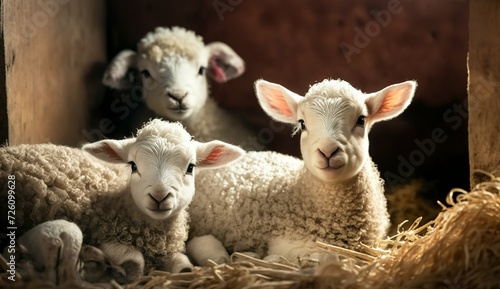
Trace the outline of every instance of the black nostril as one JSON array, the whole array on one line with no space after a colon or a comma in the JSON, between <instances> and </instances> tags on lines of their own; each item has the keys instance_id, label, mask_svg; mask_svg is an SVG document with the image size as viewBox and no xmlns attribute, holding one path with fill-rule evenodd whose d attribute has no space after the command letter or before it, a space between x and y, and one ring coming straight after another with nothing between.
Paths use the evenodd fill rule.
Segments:
<instances>
[{"instance_id":1,"label":"black nostril","mask_svg":"<svg viewBox=\"0 0 500 289\"><path fill-rule=\"evenodd\" d=\"M151 199L156 203L159 204L160 202L161 201L157 201L159 200L153 196L154 195L148 194Z\"/></svg>"},{"instance_id":2,"label":"black nostril","mask_svg":"<svg viewBox=\"0 0 500 289\"><path fill-rule=\"evenodd\" d=\"M329 158L333 157L339 150L339 148L336 148L335 151L332 152Z\"/></svg>"},{"instance_id":3,"label":"black nostril","mask_svg":"<svg viewBox=\"0 0 500 289\"><path fill-rule=\"evenodd\" d=\"M158 205L165 201L166 200L173 197L173 194L171 193L169 193L164 195L162 194L155 194L157 195L148 194L151 199Z\"/></svg>"},{"instance_id":4,"label":"black nostril","mask_svg":"<svg viewBox=\"0 0 500 289\"><path fill-rule=\"evenodd\" d=\"M323 157L328 159L328 158L319 148L318 150Z\"/></svg>"},{"instance_id":5,"label":"black nostril","mask_svg":"<svg viewBox=\"0 0 500 289\"><path fill-rule=\"evenodd\" d=\"M172 198L173 196L173 194L172 193L169 193L163 197L163 199L158 203L161 203L168 199Z\"/></svg>"},{"instance_id":6,"label":"black nostril","mask_svg":"<svg viewBox=\"0 0 500 289\"><path fill-rule=\"evenodd\" d=\"M178 97L178 96L171 93L167 93L167 96L178 102L181 102L182 100L182 98Z\"/></svg>"},{"instance_id":7,"label":"black nostril","mask_svg":"<svg viewBox=\"0 0 500 289\"><path fill-rule=\"evenodd\" d=\"M188 93L187 92L184 94L183 95L175 94L169 92L168 91L167 96L180 103L181 103L183 99L187 96Z\"/></svg>"}]
</instances>

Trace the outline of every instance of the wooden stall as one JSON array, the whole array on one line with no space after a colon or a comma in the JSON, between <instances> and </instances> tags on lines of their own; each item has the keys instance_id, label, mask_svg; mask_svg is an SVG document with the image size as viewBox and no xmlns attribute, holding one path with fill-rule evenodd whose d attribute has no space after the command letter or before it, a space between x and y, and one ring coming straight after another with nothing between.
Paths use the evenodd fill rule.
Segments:
<instances>
[{"instance_id":1,"label":"wooden stall","mask_svg":"<svg viewBox=\"0 0 500 289\"><path fill-rule=\"evenodd\" d=\"M500 175L500 36L499 32L500 22L500 2L493 0L470 1L470 13L469 36L470 34L468 65L469 70L468 87L468 104L469 124L468 128L469 142L469 153L471 173L471 184L473 185L479 181L474 178L474 171L478 169Z\"/></svg>"}]
</instances>

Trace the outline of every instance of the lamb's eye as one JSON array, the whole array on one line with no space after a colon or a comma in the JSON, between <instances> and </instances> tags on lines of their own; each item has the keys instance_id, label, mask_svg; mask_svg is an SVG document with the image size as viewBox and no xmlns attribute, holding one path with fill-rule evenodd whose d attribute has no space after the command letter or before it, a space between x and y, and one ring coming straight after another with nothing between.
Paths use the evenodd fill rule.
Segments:
<instances>
[{"instance_id":1,"label":"lamb's eye","mask_svg":"<svg viewBox=\"0 0 500 289\"><path fill-rule=\"evenodd\" d=\"M190 163L187 168L186 174L192 175L190 174L192 174L194 170L195 164L191 163Z\"/></svg>"},{"instance_id":2,"label":"lamb's eye","mask_svg":"<svg viewBox=\"0 0 500 289\"><path fill-rule=\"evenodd\" d=\"M300 125L301 130L306 130L306 128L305 121L302 119L298 120L298 121Z\"/></svg>"},{"instance_id":3,"label":"lamb's eye","mask_svg":"<svg viewBox=\"0 0 500 289\"><path fill-rule=\"evenodd\" d=\"M364 126L365 124L365 122L366 116L365 116L362 115L358 117L356 124L358 126Z\"/></svg>"},{"instance_id":4,"label":"lamb's eye","mask_svg":"<svg viewBox=\"0 0 500 289\"><path fill-rule=\"evenodd\" d=\"M135 163L136 162L131 161L127 163L129 163L130 164L132 173L138 172L137 171L137 167Z\"/></svg>"},{"instance_id":5,"label":"lamb's eye","mask_svg":"<svg viewBox=\"0 0 500 289\"><path fill-rule=\"evenodd\" d=\"M146 69L144 70L142 70L141 73L145 78L150 78L151 76L150 72Z\"/></svg>"},{"instance_id":6,"label":"lamb's eye","mask_svg":"<svg viewBox=\"0 0 500 289\"><path fill-rule=\"evenodd\" d=\"M203 75L205 71L206 68L204 66L200 66L198 73L198 75Z\"/></svg>"}]
</instances>

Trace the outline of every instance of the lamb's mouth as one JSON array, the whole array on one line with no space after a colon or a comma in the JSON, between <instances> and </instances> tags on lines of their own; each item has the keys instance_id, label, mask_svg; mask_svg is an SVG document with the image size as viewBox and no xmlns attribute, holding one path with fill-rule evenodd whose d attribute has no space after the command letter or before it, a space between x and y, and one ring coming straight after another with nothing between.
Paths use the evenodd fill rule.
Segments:
<instances>
[{"instance_id":1,"label":"lamb's mouth","mask_svg":"<svg viewBox=\"0 0 500 289\"><path fill-rule=\"evenodd\" d=\"M345 165L345 164L342 165L334 167L329 167L321 168L322 171L329 172L333 172L337 171Z\"/></svg>"},{"instance_id":2,"label":"lamb's mouth","mask_svg":"<svg viewBox=\"0 0 500 289\"><path fill-rule=\"evenodd\" d=\"M164 214L169 212L172 211L173 208L165 208L151 207L147 207L148 210L156 214Z\"/></svg>"},{"instance_id":3,"label":"lamb's mouth","mask_svg":"<svg viewBox=\"0 0 500 289\"><path fill-rule=\"evenodd\" d=\"M185 114L191 109L183 105L180 105L175 107L169 108L168 108L169 110L174 112L178 114Z\"/></svg>"}]
</instances>

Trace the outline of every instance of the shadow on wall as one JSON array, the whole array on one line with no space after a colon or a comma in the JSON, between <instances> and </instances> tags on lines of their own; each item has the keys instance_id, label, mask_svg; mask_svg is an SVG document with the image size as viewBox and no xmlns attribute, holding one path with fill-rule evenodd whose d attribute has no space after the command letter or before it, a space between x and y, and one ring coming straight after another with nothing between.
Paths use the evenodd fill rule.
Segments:
<instances>
[{"instance_id":1,"label":"shadow on wall","mask_svg":"<svg viewBox=\"0 0 500 289\"><path fill-rule=\"evenodd\" d=\"M135 49L136 42L147 32L158 26L183 26L204 36L205 42L222 41L229 44L246 62L247 70L243 76L223 85L213 84L211 93L222 106L239 114L261 134L270 149L299 156L298 137L290 138L291 128L272 130L269 118L261 111L253 91L253 82L260 78L279 83L298 93L305 93L309 85L327 78L342 78L366 92L376 91L390 84L414 78L419 84L414 102L402 116L374 127L371 133L371 154L389 185L396 185L410 178L421 177L438 182L436 189L442 197L451 188L456 186L468 188L467 115L462 107L467 96L466 85L467 81L466 60L468 40L468 2L457 0L439 1L383 0L364 0L353 3L324 0L309 2L294 0L283 2L273 1L267 2L218 0L175 2L155 1L109 0L108 5L108 57L112 58L119 51L125 48ZM123 94L110 92L96 115L95 127L103 117L110 118L105 136L130 135L130 131L120 130L124 121L109 109L112 102L118 100L130 109L141 101L139 96L123 99Z\"/></svg>"}]
</instances>

